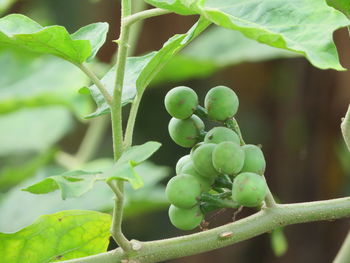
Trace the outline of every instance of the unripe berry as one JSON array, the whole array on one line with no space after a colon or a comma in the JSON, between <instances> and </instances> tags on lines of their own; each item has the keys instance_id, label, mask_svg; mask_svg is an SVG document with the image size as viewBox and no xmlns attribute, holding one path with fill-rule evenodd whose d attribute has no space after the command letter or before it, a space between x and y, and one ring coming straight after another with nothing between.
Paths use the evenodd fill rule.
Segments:
<instances>
[{"instance_id":1,"label":"unripe berry","mask_svg":"<svg viewBox=\"0 0 350 263\"><path fill-rule=\"evenodd\" d=\"M211 189L211 185L213 184L215 179L213 178L211 178L205 177L198 173L194 166L192 161L190 161L183 166L182 171L181 169L182 174L188 174L193 176L197 179L200 184L202 192L206 192L210 190Z\"/></svg>"},{"instance_id":2,"label":"unripe berry","mask_svg":"<svg viewBox=\"0 0 350 263\"><path fill-rule=\"evenodd\" d=\"M190 208L196 205L198 201L201 191L200 183L198 181L194 176L190 175L184 175L180 174L170 179L166 187L166 195L170 203L178 207L185 208Z\"/></svg>"},{"instance_id":3,"label":"unripe berry","mask_svg":"<svg viewBox=\"0 0 350 263\"><path fill-rule=\"evenodd\" d=\"M236 113L239 105L239 101L237 96L234 91L227 87L223 86L218 86L211 89L207 94L205 98L205 108L207 109L209 118L216 121L224 121L233 117Z\"/></svg>"},{"instance_id":4,"label":"unripe berry","mask_svg":"<svg viewBox=\"0 0 350 263\"><path fill-rule=\"evenodd\" d=\"M176 228L183 230L191 230L195 228L200 225L201 221L205 218L201 211L198 205L192 208L187 209L179 208L173 205L172 204L169 208L168 214L171 222Z\"/></svg>"},{"instance_id":5,"label":"unripe berry","mask_svg":"<svg viewBox=\"0 0 350 263\"><path fill-rule=\"evenodd\" d=\"M247 145L242 146L243 151L244 149L245 157L244 164L242 169L241 172L249 172L256 173L261 175L265 172L266 164L264 156L262 151L258 146L254 145L247 144Z\"/></svg>"},{"instance_id":6,"label":"unripe berry","mask_svg":"<svg viewBox=\"0 0 350 263\"><path fill-rule=\"evenodd\" d=\"M214 143L216 144L227 141L234 142L238 144L240 144L240 139L238 135L232 130L228 128L224 127L216 127L212 129L205 135L204 142L207 143Z\"/></svg>"},{"instance_id":7,"label":"unripe berry","mask_svg":"<svg viewBox=\"0 0 350 263\"><path fill-rule=\"evenodd\" d=\"M191 153L191 157L194 165L197 171L202 175L206 177L210 177L212 178L216 177L219 173L214 167L212 161L212 154L216 144L202 144Z\"/></svg>"},{"instance_id":8,"label":"unripe berry","mask_svg":"<svg viewBox=\"0 0 350 263\"><path fill-rule=\"evenodd\" d=\"M184 165L185 165L189 162L191 162L191 160L190 155L186 155L182 157L181 157L176 164L176 174L181 174L181 170L183 169Z\"/></svg>"},{"instance_id":9,"label":"unripe berry","mask_svg":"<svg viewBox=\"0 0 350 263\"><path fill-rule=\"evenodd\" d=\"M176 144L186 148L189 148L193 146L199 141L199 137L200 133L204 130L204 124L202 120L198 117L196 115L192 115L190 118L183 120L172 118L169 123L168 128L170 136Z\"/></svg>"},{"instance_id":10,"label":"unripe berry","mask_svg":"<svg viewBox=\"0 0 350 263\"><path fill-rule=\"evenodd\" d=\"M234 180L232 190L232 198L239 204L243 206L250 207L255 207L261 205L261 204L265 197L267 192L267 188L266 183L262 176L255 173L250 173L246 172L238 175Z\"/></svg>"},{"instance_id":11,"label":"unripe berry","mask_svg":"<svg viewBox=\"0 0 350 263\"><path fill-rule=\"evenodd\" d=\"M216 170L221 173L230 175L234 175L240 172L243 166L244 162L244 152L240 146L236 143L232 142L223 142L218 144L217 144L213 152L213 164Z\"/></svg>"},{"instance_id":12,"label":"unripe berry","mask_svg":"<svg viewBox=\"0 0 350 263\"><path fill-rule=\"evenodd\" d=\"M198 105L198 97L194 90L190 88L184 86L180 86L172 89L166 94L165 99L165 105L166 109L171 116L180 119L186 119L190 117L193 113Z\"/></svg>"}]
</instances>

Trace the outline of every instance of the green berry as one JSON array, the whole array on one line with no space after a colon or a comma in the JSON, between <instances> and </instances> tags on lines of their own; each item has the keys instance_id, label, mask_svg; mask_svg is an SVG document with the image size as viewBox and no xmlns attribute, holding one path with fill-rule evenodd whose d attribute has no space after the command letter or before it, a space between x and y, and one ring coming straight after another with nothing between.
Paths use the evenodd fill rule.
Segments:
<instances>
[{"instance_id":1,"label":"green berry","mask_svg":"<svg viewBox=\"0 0 350 263\"><path fill-rule=\"evenodd\" d=\"M182 157L181 157L176 164L176 174L180 174L182 169L183 169L184 165L191 161L190 155L186 155Z\"/></svg>"},{"instance_id":2,"label":"green berry","mask_svg":"<svg viewBox=\"0 0 350 263\"><path fill-rule=\"evenodd\" d=\"M175 206L171 205L169 208L168 214L171 222L176 228L183 230L191 230L195 228L200 225L201 222L204 218L204 216L199 207L200 206L196 206L192 208L187 209L179 208Z\"/></svg>"},{"instance_id":3,"label":"green berry","mask_svg":"<svg viewBox=\"0 0 350 263\"><path fill-rule=\"evenodd\" d=\"M239 204L243 206L250 207L255 207L261 205L261 204L265 197L267 192L267 188L266 183L262 176L255 173L250 173L246 172L238 175L234 180L232 190L232 198Z\"/></svg>"},{"instance_id":4,"label":"green berry","mask_svg":"<svg viewBox=\"0 0 350 263\"><path fill-rule=\"evenodd\" d=\"M225 174L232 175L236 174L240 172L243 166L244 162L244 152L241 147L237 143L233 142L222 142L217 144L214 150L212 155L214 168L219 172Z\"/></svg>"},{"instance_id":5,"label":"green berry","mask_svg":"<svg viewBox=\"0 0 350 263\"><path fill-rule=\"evenodd\" d=\"M202 144L192 152L191 157L194 165L197 171L202 175L206 177L211 177L211 178L215 177L219 174L214 167L212 161L212 154L216 144Z\"/></svg>"},{"instance_id":6,"label":"green berry","mask_svg":"<svg viewBox=\"0 0 350 263\"><path fill-rule=\"evenodd\" d=\"M180 119L186 119L190 117L193 113L198 105L198 97L194 90L190 88L184 86L180 86L170 90L165 97L165 105L166 109L171 116Z\"/></svg>"},{"instance_id":7,"label":"green berry","mask_svg":"<svg viewBox=\"0 0 350 263\"><path fill-rule=\"evenodd\" d=\"M264 156L262 151L259 147L255 145L250 145L249 144L242 146L243 151L244 149L245 155L245 159L243 167L241 171L242 172L249 172L256 173L261 175L265 172L266 164Z\"/></svg>"},{"instance_id":8,"label":"green berry","mask_svg":"<svg viewBox=\"0 0 350 263\"><path fill-rule=\"evenodd\" d=\"M232 130L228 128L224 127L215 127L208 132L205 137L204 140L205 143L213 143L218 144L218 143L227 141L234 142L238 144L240 144L240 140L238 135Z\"/></svg>"},{"instance_id":9,"label":"green berry","mask_svg":"<svg viewBox=\"0 0 350 263\"><path fill-rule=\"evenodd\" d=\"M193 176L197 179L200 184L202 192L206 192L210 190L211 188L211 186L214 182L214 178L203 177L202 175L197 172L194 166L192 161L190 161L183 166L182 170L182 174L188 174Z\"/></svg>"},{"instance_id":10,"label":"green berry","mask_svg":"<svg viewBox=\"0 0 350 263\"><path fill-rule=\"evenodd\" d=\"M196 205L198 201L201 191L200 183L198 181L194 176L190 175L184 175L180 174L170 179L166 187L166 195L170 203L178 207L185 208L190 208Z\"/></svg>"},{"instance_id":11,"label":"green berry","mask_svg":"<svg viewBox=\"0 0 350 263\"><path fill-rule=\"evenodd\" d=\"M198 117L196 115L192 115L190 118L183 120L172 118L169 123L168 128L170 136L176 144L186 148L189 148L195 145L199 141L199 137L200 133L204 130L204 124L202 120Z\"/></svg>"},{"instance_id":12,"label":"green berry","mask_svg":"<svg viewBox=\"0 0 350 263\"><path fill-rule=\"evenodd\" d=\"M218 86L209 90L205 98L205 108L207 109L209 118L216 121L224 121L234 116L238 110L239 102L238 98L234 91L227 87L223 86Z\"/></svg>"}]
</instances>

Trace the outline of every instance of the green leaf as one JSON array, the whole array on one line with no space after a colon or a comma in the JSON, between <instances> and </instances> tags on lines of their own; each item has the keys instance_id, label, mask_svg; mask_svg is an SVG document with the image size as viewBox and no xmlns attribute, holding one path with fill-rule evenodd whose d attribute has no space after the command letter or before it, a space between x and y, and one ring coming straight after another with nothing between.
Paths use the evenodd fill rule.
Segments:
<instances>
[{"instance_id":1,"label":"green leaf","mask_svg":"<svg viewBox=\"0 0 350 263\"><path fill-rule=\"evenodd\" d=\"M21 110L5 115L0 115L0 142L0 156L10 155L14 154L23 153L41 152L49 148L64 136L70 129L72 125L72 120L70 112L65 108L58 106L54 106L50 107L40 107L31 109Z\"/></svg>"},{"instance_id":2,"label":"green leaf","mask_svg":"<svg viewBox=\"0 0 350 263\"><path fill-rule=\"evenodd\" d=\"M322 69L326 69L330 68L338 70L344 70L339 61L336 48L333 42L332 35L335 30L350 24L350 20L340 13L327 5L324 0L295 0L291 2L267 0L266 1L258 0L245 1L239 0L208 0L204 1L180 0L181 3L217 25L242 32L247 37L274 47L290 50L303 55L315 66ZM165 1L159 0L153 0L151 4L158 6ZM175 7L177 3L173 1L168 1Z\"/></svg>"},{"instance_id":3,"label":"green leaf","mask_svg":"<svg viewBox=\"0 0 350 263\"><path fill-rule=\"evenodd\" d=\"M120 180L124 180L130 182L130 183L134 189L138 189L143 187L144 183L142 179L135 170L134 167L138 165L150 157L153 153L157 151L161 145L160 143L151 141L141 145L133 146L124 151L122 155L115 165L104 173L104 177L107 177L107 182L115 179Z\"/></svg>"},{"instance_id":4,"label":"green leaf","mask_svg":"<svg viewBox=\"0 0 350 263\"><path fill-rule=\"evenodd\" d=\"M350 1L348 0L327 0L328 5L329 5L342 12L349 18L350 18Z\"/></svg>"},{"instance_id":5,"label":"green leaf","mask_svg":"<svg viewBox=\"0 0 350 263\"><path fill-rule=\"evenodd\" d=\"M62 201L61 197L61 193L57 191L49 193L44 196L31 194L20 189L35 183L53 174L63 173L62 168L50 166L42 169L38 172L36 176L22 182L17 186L9 190L2 200L0 200L0 232L13 232L29 224L38 217L45 214L49 214L64 210L78 209L102 211L104 212L111 211L114 205L113 198L114 194L104 182L96 182L92 191L90 191L78 198L70 198ZM134 168L137 173L141 176L144 182L144 187L135 192L128 183L125 188L125 194L126 198L125 207L127 216L140 216L145 212L149 213L153 211L166 208L168 202L165 196L165 190L163 185L159 185L159 182L169 175L171 170L167 167L155 165L147 161ZM83 166L82 169L88 171L104 170L109 168L115 162L111 159L98 159ZM146 203L149 210L142 209ZM151 197L157 196L156 200Z\"/></svg>"},{"instance_id":6,"label":"green leaf","mask_svg":"<svg viewBox=\"0 0 350 263\"><path fill-rule=\"evenodd\" d=\"M179 34L174 36L168 40L158 52L154 56L140 74L137 80L137 88L139 93L142 93L145 89L156 76L163 67L180 51L184 48L192 41L204 31L211 23L206 20L201 18L187 33L183 34Z\"/></svg>"},{"instance_id":7,"label":"green leaf","mask_svg":"<svg viewBox=\"0 0 350 263\"><path fill-rule=\"evenodd\" d=\"M214 26L207 30L197 38L177 56L172 59L157 76L153 83L166 82L166 81L179 82L193 78L203 78L208 76L224 67L234 65L245 62L257 62L279 58L283 58L296 57L301 55L286 50L275 48L257 42L246 37L238 31L231 30L220 27Z\"/></svg>"},{"instance_id":8,"label":"green leaf","mask_svg":"<svg viewBox=\"0 0 350 263\"><path fill-rule=\"evenodd\" d=\"M11 50L10 49L0 50L0 67L2 70L2 76L0 79L0 114L8 113L23 108L44 106L51 105L62 105L72 110L80 116L89 111L91 106L88 96L82 96L77 93L78 89L88 84L88 79L79 69L63 60L52 56L38 56L21 49Z\"/></svg>"},{"instance_id":9,"label":"green leaf","mask_svg":"<svg viewBox=\"0 0 350 263\"><path fill-rule=\"evenodd\" d=\"M100 179L99 174L100 176L101 172L89 172L81 170L77 170L64 173L60 175L51 176L45 179L26 188L22 189L23 191L27 191L34 194L45 194L61 189L61 196L64 201L67 198L79 197L87 192L92 189L95 182Z\"/></svg>"},{"instance_id":10,"label":"green leaf","mask_svg":"<svg viewBox=\"0 0 350 263\"><path fill-rule=\"evenodd\" d=\"M91 44L92 50L92 52L90 56L87 60L87 61L91 61L96 55L99 50L105 42L106 41L106 37L108 30L109 27L107 23L103 23L99 22L101 23L96 23L88 25L79 29L78 31L71 35L72 39L75 40L89 40Z\"/></svg>"},{"instance_id":11,"label":"green leaf","mask_svg":"<svg viewBox=\"0 0 350 263\"><path fill-rule=\"evenodd\" d=\"M315 66L322 69L326 69L330 68L338 70L344 70L339 61L336 48L333 42L332 35L336 29L349 25L350 21L342 14L330 7L322 0L295 0L291 4L284 1L267 1L255 0L242 2L241 0L232 0L228 2L225 0L208 0L199 2L196 7L201 15L218 25L226 28L240 31L246 36L260 42L268 45L293 51L302 54Z\"/></svg>"},{"instance_id":12,"label":"green leaf","mask_svg":"<svg viewBox=\"0 0 350 263\"><path fill-rule=\"evenodd\" d=\"M134 166L136 166L147 159L155 152L160 148L161 144L157 142L151 141L150 141L141 145L133 146L125 150L120 158L117 162L117 166L119 164L130 163Z\"/></svg>"},{"instance_id":13,"label":"green leaf","mask_svg":"<svg viewBox=\"0 0 350 263\"><path fill-rule=\"evenodd\" d=\"M43 54L49 54L57 56L74 63L82 63L88 59L92 59L105 40L108 27L108 23L98 23L86 26L75 33L70 35L64 27L60 26L53 26L43 27L26 16L18 14L12 14L0 19L0 46L9 45L25 48L31 51Z\"/></svg>"},{"instance_id":14,"label":"green leaf","mask_svg":"<svg viewBox=\"0 0 350 263\"><path fill-rule=\"evenodd\" d=\"M210 23L203 19L200 19L187 33L174 36L167 41L159 51L150 53L141 57L132 57L127 59L122 99L123 105L130 103L137 93L142 93L145 89L156 76L161 69L182 49L187 45L204 30L207 28ZM93 86L90 89L92 95L97 104L98 109L93 113L86 117L88 118L96 117L100 115L109 113L110 111L109 107L103 98L97 87ZM115 69L111 69L102 80L110 94L113 92L115 76Z\"/></svg>"},{"instance_id":15,"label":"green leaf","mask_svg":"<svg viewBox=\"0 0 350 263\"><path fill-rule=\"evenodd\" d=\"M126 105L132 102L136 94L136 81L140 74L147 64L152 58L154 55L154 51L144 56L138 57L131 57L127 58L126 64L126 68L124 80L124 84L122 98L122 106ZM91 118L99 116L104 114L108 114L110 111L109 107L99 90L95 85L89 87L90 92L98 107L96 111L85 118ZM114 67L108 71L106 75L102 79L101 81L111 96L113 94L116 72L115 67Z\"/></svg>"},{"instance_id":16,"label":"green leaf","mask_svg":"<svg viewBox=\"0 0 350 263\"><path fill-rule=\"evenodd\" d=\"M18 163L17 159L15 164L9 164L5 165L0 171L0 190L6 190L14 186L20 182L32 176L43 166L50 162L53 158L57 150L50 150L37 156L35 156L28 160L24 162Z\"/></svg>"},{"instance_id":17,"label":"green leaf","mask_svg":"<svg viewBox=\"0 0 350 263\"><path fill-rule=\"evenodd\" d=\"M195 14L196 12L190 9L185 3L186 0L146 0L144 1L154 6L164 9L169 10L181 15L188 15ZM187 2L191 2L189 1L187 0Z\"/></svg>"},{"instance_id":18,"label":"green leaf","mask_svg":"<svg viewBox=\"0 0 350 263\"><path fill-rule=\"evenodd\" d=\"M273 230L270 235L271 241L271 246L274 253L277 257L283 256L287 251L288 249L288 242L284 234L283 229L284 228L278 228L274 230Z\"/></svg>"},{"instance_id":19,"label":"green leaf","mask_svg":"<svg viewBox=\"0 0 350 263\"><path fill-rule=\"evenodd\" d=\"M110 215L92 211L69 210L71 211L64 211L49 215L42 216L36 220L33 224L15 233L8 234L0 233L0 253L2 256L1 260L4 262L19 263L27 262L34 263L42 263L65 260L92 255L104 252L107 250L110 235L109 230L111 223L111 219Z\"/></svg>"},{"instance_id":20,"label":"green leaf","mask_svg":"<svg viewBox=\"0 0 350 263\"><path fill-rule=\"evenodd\" d=\"M300 55L286 50L275 48L259 43L244 36L244 35L237 31L226 29L221 27L213 26L207 30L195 40L187 47L183 51L181 55L187 58L191 58L199 61L212 62L218 67L223 67L231 65L235 65L244 62L256 62L279 58L284 58L300 56ZM200 52L204 50L206 52Z\"/></svg>"},{"instance_id":21,"label":"green leaf","mask_svg":"<svg viewBox=\"0 0 350 263\"><path fill-rule=\"evenodd\" d=\"M121 164L115 165L110 169L107 170L103 175L107 178L106 181L108 182L114 180L119 180L128 181L134 189L138 189L144 186L144 183L142 179L136 172L133 165L130 163L123 163Z\"/></svg>"}]
</instances>

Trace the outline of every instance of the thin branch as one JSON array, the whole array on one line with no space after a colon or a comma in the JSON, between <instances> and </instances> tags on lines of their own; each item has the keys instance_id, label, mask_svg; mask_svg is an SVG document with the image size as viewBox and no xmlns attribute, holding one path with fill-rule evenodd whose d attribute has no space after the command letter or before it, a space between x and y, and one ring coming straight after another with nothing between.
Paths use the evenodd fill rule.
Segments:
<instances>
[{"instance_id":1,"label":"thin branch","mask_svg":"<svg viewBox=\"0 0 350 263\"><path fill-rule=\"evenodd\" d=\"M266 184L267 186L267 193L265 199L265 203L267 208L273 208L277 206L276 202L267 184L267 182ZM266 183L265 175L264 177L263 175L263 177Z\"/></svg>"},{"instance_id":2,"label":"thin branch","mask_svg":"<svg viewBox=\"0 0 350 263\"><path fill-rule=\"evenodd\" d=\"M126 17L122 19L122 24L123 22L124 26L130 26L135 23L142 20L149 18L167 14L172 13L171 11L159 8L152 8L154 9L150 9L142 11Z\"/></svg>"},{"instance_id":3,"label":"thin branch","mask_svg":"<svg viewBox=\"0 0 350 263\"><path fill-rule=\"evenodd\" d=\"M80 68L90 79L96 86L99 90L108 104L111 105L112 101L112 97L108 92L103 84L95 74L95 73L88 68L85 64L76 64L76 66Z\"/></svg>"},{"instance_id":4,"label":"thin branch","mask_svg":"<svg viewBox=\"0 0 350 263\"><path fill-rule=\"evenodd\" d=\"M141 94L137 94L132 103L128 119L127 126L125 131L124 146L126 148L131 146L132 145L133 135L134 128L137 115L139 106L141 101L142 95L144 93L139 93Z\"/></svg>"},{"instance_id":5,"label":"thin branch","mask_svg":"<svg viewBox=\"0 0 350 263\"><path fill-rule=\"evenodd\" d=\"M229 224L224 225L213 229L202 232L174 238L148 242L138 242L138 249L129 254L125 253L120 249L85 258L64 261L61 263L112 263L121 262L122 259L128 258L130 263L131 261L146 263L160 262L168 260L192 255L217 249L243 241L273 230L280 227L295 224L318 221L333 220L345 217L350 217L350 197L305 203L278 205L274 208L270 209L264 209L253 215ZM222 235L224 233L231 233L231 235L226 234Z\"/></svg>"}]
</instances>

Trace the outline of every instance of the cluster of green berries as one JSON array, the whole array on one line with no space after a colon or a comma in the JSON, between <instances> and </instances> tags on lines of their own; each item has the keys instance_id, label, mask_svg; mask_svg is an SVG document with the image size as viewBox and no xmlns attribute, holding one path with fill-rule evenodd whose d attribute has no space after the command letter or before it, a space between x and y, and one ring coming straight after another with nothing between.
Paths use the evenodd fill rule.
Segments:
<instances>
[{"instance_id":1,"label":"cluster of green berries","mask_svg":"<svg viewBox=\"0 0 350 263\"><path fill-rule=\"evenodd\" d=\"M252 207L260 206L265 197L267 189L266 182L262 176L266 165L263 153L259 147L254 145L244 145L239 136L228 123L232 120L238 109L239 101L234 91L224 86L213 87L205 96L205 108L199 106L197 94L190 88L181 86L170 90L165 97L165 108L172 117L169 124L169 133L174 142L183 147L192 148L190 154L179 159L176 165L176 176L170 179L166 188L166 195L171 205L169 209L170 222L176 227L183 230L191 230L198 226L204 218L201 197L203 193L214 193L229 191L231 192L229 199L241 206ZM209 119L227 126L216 127L205 133L205 123L195 114L197 113ZM229 189L220 188L217 180L223 176L229 179L231 183Z\"/></svg>"}]
</instances>

